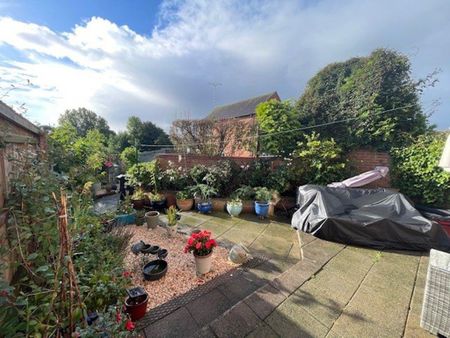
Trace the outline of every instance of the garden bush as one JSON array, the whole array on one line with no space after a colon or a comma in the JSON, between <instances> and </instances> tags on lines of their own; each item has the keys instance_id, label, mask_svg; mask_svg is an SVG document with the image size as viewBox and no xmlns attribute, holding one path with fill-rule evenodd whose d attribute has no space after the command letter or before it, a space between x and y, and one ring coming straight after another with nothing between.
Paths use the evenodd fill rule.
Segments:
<instances>
[{"instance_id":1,"label":"garden bush","mask_svg":"<svg viewBox=\"0 0 450 338\"><path fill-rule=\"evenodd\" d=\"M305 141L298 143L297 148L293 153L289 164L292 177L296 185L309 184L315 184L324 185L341 180L349 176L349 170L347 162L344 158L342 149L336 143L333 139L321 140L319 134L314 133L310 135L305 135Z\"/></svg>"},{"instance_id":2,"label":"garden bush","mask_svg":"<svg viewBox=\"0 0 450 338\"><path fill-rule=\"evenodd\" d=\"M130 281L123 273L123 253L129 237L109 232L104 232L100 220L93 212L90 194L66 193L64 183L54 172L50 171L47 163L36 162L29 160L21 163L23 171L15 176L11 177L11 192L6 206L10 215L7 230L7 238L12 255L17 258L14 262L15 274L11 284L0 278L0 332L6 337L25 336L56 336L63 333L70 336L76 326L87 327L84 319L89 311L104 311L124 296L125 287ZM61 233L58 225L61 221L59 215L63 207L63 196L67 196L67 206L66 210L68 217L67 233ZM71 292L69 287L61 288L62 282L71 279L76 281L78 287L73 287ZM62 242L69 243L68 255L61 256ZM0 255L7 254L7 246L0 247ZM2 270L6 267L1 263ZM73 262L73 271L70 267Z\"/></svg>"},{"instance_id":3,"label":"garden bush","mask_svg":"<svg viewBox=\"0 0 450 338\"><path fill-rule=\"evenodd\" d=\"M157 160L153 160L153 161L141 163L137 163L129 168L126 173L128 182L131 186L146 188L150 185L152 189L156 192L159 190L159 166Z\"/></svg>"},{"instance_id":4,"label":"garden bush","mask_svg":"<svg viewBox=\"0 0 450 338\"><path fill-rule=\"evenodd\" d=\"M391 152L393 163L392 177L394 186L400 189L400 191L418 202L428 204L439 206L448 206L450 198L450 174L438 167L438 163L445 143L445 135L442 133L431 133L419 137L412 145L404 148L396 148Z\"/></svg>"}]
</instances>

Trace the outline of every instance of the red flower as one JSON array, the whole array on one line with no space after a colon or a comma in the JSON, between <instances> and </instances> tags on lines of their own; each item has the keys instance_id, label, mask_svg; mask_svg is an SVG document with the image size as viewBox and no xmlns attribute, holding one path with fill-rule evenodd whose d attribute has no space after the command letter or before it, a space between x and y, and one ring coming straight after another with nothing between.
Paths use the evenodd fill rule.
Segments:
<instances>
[{"instance_id":1,"label":"red flower","mask_svg":"<svg viewBox=\"0 0 450 338\"><path fill-rule=\"evenodd\" d=\"M0 293L0 296L5 297L9 296L8 295L8 292L6 290L2 290Z\"/></svg>"},{"instance_id":2,"label":"red flower","mask_svg":"<svg viewBox=\"0 0 450 338\"><path fill-rule=\"evenodd\" d=\"M133 331L135 329L135 325L131 320L127 320L127 321L125 325L126 330L131 331Z\"/></svg>"},{"instance_id":3,"label":"red flower","mask_svg":"<svg viewBox=\"0 0 450 338\"><path fill-rule=\"evenodd\" d=\"M119 323L122 321L121 313L118 311L116 314L116 322Z\"/></svg>"},{"instance_id":4,"label":"red flower","mask_svg":"<svg viewBox=\"0 0 450 338\"><path fill-rule=\"evenodd\" d=\"M189 246L194 244L195 240L193 237L190 237L188 240L187 244L189 245Z\"/></svg>"},{"instance_id":5,"label":"red flower","mask_svg":"<svg viewBox=\"0 0 450 338\"><path fill-rule=\"evenodd\" d=\"M123 277L127 278L131 278L131 272L127 271L124 271L123 273Z\"/></svg>"},{"instance_id":6,"label":"red flower","mask_svg":"<svg viewBox=\"0 0 450 338\"><path fill-rule=\"evenodd\" d=\"M208 240L205 244L206 249L210 250L211 249L216 246L216 243L214 239L209 239L211 240Z\"/></svg>"},{"instance_id":7,"label":"red flower","mask_svg":"<svg viewBox=\"0 0 450 338\"><path fill-rule=\"evenodd\" d=\"M195 246L196 249L199 250L202 248L202 243L200 242L198 242Z\"/></svg>"}]
</instances>

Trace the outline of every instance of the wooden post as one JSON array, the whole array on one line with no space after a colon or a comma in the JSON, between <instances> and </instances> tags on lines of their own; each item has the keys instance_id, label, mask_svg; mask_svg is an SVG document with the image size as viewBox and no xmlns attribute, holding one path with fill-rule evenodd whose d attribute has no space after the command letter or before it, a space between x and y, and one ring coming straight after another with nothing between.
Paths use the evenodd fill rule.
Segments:
<instances>
[{"instance_id":1,"label":"wooden post","mask_svg":"<svg viewBox=\"0 0 450 338\"><path fill-rule=\"evenodd\" d=\"M296 230L297 232L298 240L299 244L300 256L300 260L303 260L304 255L303 257L303 255L302 242L300 234L300 230Z\"/></svg>"}]
</instances>

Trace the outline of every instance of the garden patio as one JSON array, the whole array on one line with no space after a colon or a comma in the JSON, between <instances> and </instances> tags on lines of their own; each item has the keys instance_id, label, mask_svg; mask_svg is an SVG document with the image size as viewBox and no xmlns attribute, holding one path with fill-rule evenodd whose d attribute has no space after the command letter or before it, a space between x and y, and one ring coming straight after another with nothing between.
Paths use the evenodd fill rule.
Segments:
<instances>
[{"instance_id":1,"label":"garden patio","mask_svg":"<svg viewBox=\"0 0 450 338\"><path fill-rule=\"evenodd\" d=\"M426 337L431 335L419 327L419 322L428 257L417 252L389 252L343 245L321 240L306 234L302 234L304 259L300 262L297 235L282 218L264 222L252 215L244 215L240 218L232 218L224 213L204 215L193 212L183 213L181 224L189 228L210 229L215 235L220 245L228 246L233 243L245 243L256 258L255 262L201 286L196 291L151 311L138 323L138 328L148 337L245 337Z\"/></svg>"}]
</instances>

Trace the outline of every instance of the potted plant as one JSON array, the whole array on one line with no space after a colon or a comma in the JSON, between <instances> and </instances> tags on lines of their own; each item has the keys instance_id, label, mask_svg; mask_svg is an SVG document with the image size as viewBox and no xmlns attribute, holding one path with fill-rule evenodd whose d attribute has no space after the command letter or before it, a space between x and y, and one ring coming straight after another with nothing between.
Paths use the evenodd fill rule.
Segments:
<instances>
[{"instance_id":1,"label":"potted plant","mask_svg":"<svg viewBox=\"0 0 450 338\"><path fill-rule=\"evenodd\" d=\"M123 201L121 202L118 209L117 214L115 218L117 222L117 225L122 225L120 226L131 224L135 224L136 222L136 213L131 203L131 199L132 198L128 197Z\"/></svg>"},{"instance_id":2,"label":"potted plant","mask_svg":"<svg viewBox=\"0 0 450 338\"><path fill-rule=\"evenodd\" d=\"M170 206L168 210L167 211L168 224L167 229L169 237L174 237L177 231L177 223L179 219L179 215L177 214L177 210L175 206Z\"/></svg>"},{"instance_id":3,"label":"potted plant","mask_svg":"<svg viewBox=\"0 0 450 338\"><path fill-rule=\"evenodd\" d=\"M239 216L239 215L242 211L243 207L242 200L239 198L234 198L227 202L226 207L227 210L229 214L233 217Z\"/></svg>"},{"instance_id":4,"label":"potted plant","mask_svg":"<svg viewBox=\"0 0 450 338\"><path fill-rule=\"evenodd\" d=\"M264 187L256 187L255 190L255 212L260 218L264 218L268 216L270 203L269 203L272 197L272 193L268 188Z\"/></svg>"},{"instance_id":5,"label":"potted plant","mask_svg":"<svg viewBox=\"0 0 450 338\"><path fill-rule=\"evenodd\" d=\"M157 211L154 210L146 212L144 217L147 224L147 227L151 229L154 229L159 225L160 221L159 217L160 213Z\"/></svg>"},{"instance_id":6,"label":"potted plant","mask_svg":"<svg viewBox=\"0 0 450 338\"><path fill-rule=\"evenodd\" d=\"M135 191L131 197L132 203L134 208L137 209L143 209L144 207L145 197L146 199L145 193L143 189L139 187L139 188L135 190Z\"/></svg>"},{"instance_id":7,"label":"potted plant","mask_svg":"<svg viewBox=\"0 0 450 338\"><path fill-rule=\"evenodd\" d=\"M212 209L212 204L210 199L213 195L217 194L217 190L210 186L206 184L198 184L192 188L194 192L194 197L197 201L197 210L201 213L210 213Z\"/></svg>"},{"instance_id":8,"label":"potted plant","mask_svg":"<svg viewBox=\"0 0 450 338\"><path fill-rule=\"evenodd\" d=\"M176 204L179 209L183 211L188 211L192 209L194 202L192 192L188 189L184 189L186 190L180 191L178 192L176 196Z\"/></svg>"},{"instance_id":9,"label":"potted plant","mask_svg":"<svg viewBox=\"0 0 450 338\"><path fill-rule=\"evenodd\" d=\"M193 233L188 240L184 250L185 253L192 252L194 256L196 267L197 274L201 275L206 273L210 271L211 267L213 248L217 246L217 244L215 240L211 238L211 232L204 230Z\"/></svg>"},{"instance_id":10,"label":"potted plant","mask_svg":"<svg viewBox=\"0 0 450 338\"><path fill-rule=\"evenodd\" d=\"M244 185L240 187L233 193L234 197L239 198L242 202L243 208L243 212L246 213L252 213L254 210L254 202L253 202L255 195L255 191L252 187L247 185Z\"/></svg>"},{"instance_id":11,"label":"potted plant","mask_svg":"<svg viewBox=\"0 0 450 338\"><path fill-rule=\"evenodd\" d=\"M153 193L148 193L148 196L151 202L151 205L152 209L159 211L163 211L166 207L166 200L164 195L157 192Z\"/></svg>"},{"instance_id":12,"label":"potted plant","mask_svg":"<svg viewBox=\"0 0 450 338\"><path fill-rule=\"evenodd\" d=\"M126 290L128 295L125 300L125 305L126 311L130 316L131 320L134 321L138 320L144 316L146 312L148 300L148 295L146 291L140 287L131 288Z\"/></svg>"}]
</instances>

